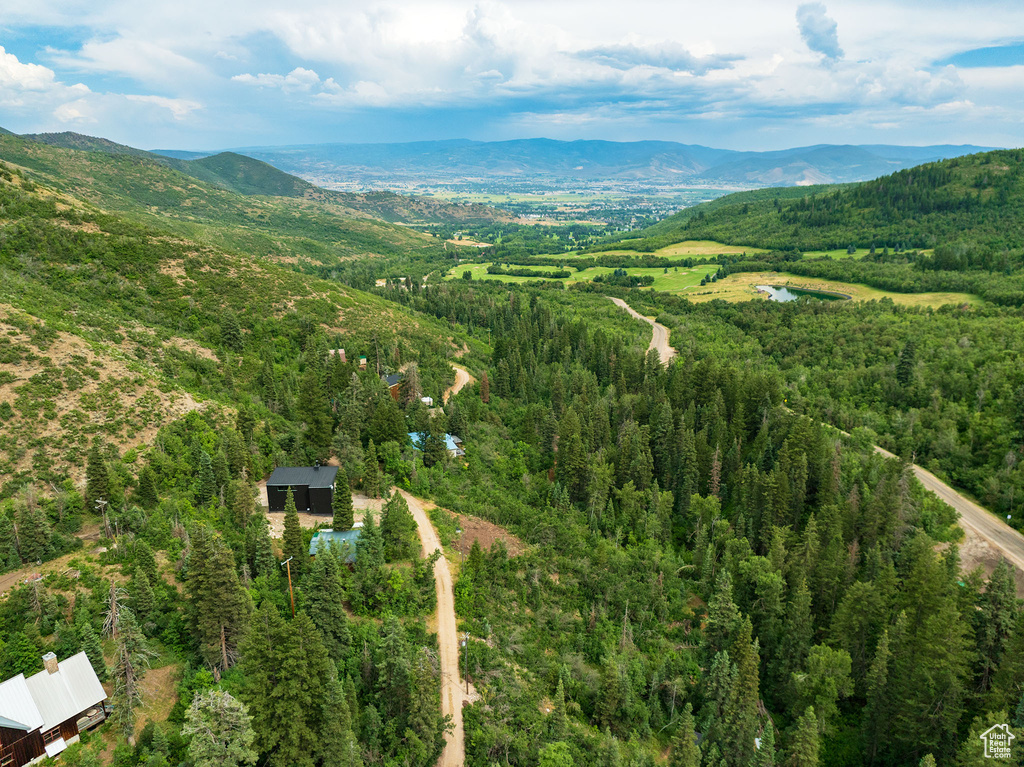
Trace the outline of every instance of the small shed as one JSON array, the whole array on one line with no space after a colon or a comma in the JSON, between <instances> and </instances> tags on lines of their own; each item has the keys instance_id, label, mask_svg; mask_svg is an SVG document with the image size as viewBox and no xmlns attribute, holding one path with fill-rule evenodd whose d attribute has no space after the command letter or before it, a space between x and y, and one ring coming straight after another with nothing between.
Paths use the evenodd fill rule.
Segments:
<instances>
[{"instance_id":1,"label":"small shed","mask_svg":"<svg viewBox=\"0 0 1024 767\"><path fill-rule=\"evenodd\" d=\"M344 557L344 561L349 564L355 563L358 541L362 532L361 525L350 530L344 531L320 530L315 533L311 541L309 549L309 556L314 557L318 554L322 547L337 546Z\"/></svg>"},{"instance_id":2,"label":"small shed","mask_svg":"<svg viewBox=\"0 0 1024 767\"><path fill-rule=\"evenodd\" d=\"M462 457L466 455L463 448L463 442L459 437L449 434L445 434L445 439L446 447L450 455L454 457ZM427 435L420 432L410 432L408 435L415 449L422 451Z\"/></svg>"},{"instance_id":3,"label":"small shed","mask_svg":"<svg viewBox=\"0 0 1024 767\"><path fill-rule=\"evenodd\" d=\"M333 488L338 469L332 466L314 466L312 467L277 467L267 482L267 491L269 510L273 512L285 511L288 488L292 490L297 510L321 514L332 514Z\"/></svg>"}]
</instances>

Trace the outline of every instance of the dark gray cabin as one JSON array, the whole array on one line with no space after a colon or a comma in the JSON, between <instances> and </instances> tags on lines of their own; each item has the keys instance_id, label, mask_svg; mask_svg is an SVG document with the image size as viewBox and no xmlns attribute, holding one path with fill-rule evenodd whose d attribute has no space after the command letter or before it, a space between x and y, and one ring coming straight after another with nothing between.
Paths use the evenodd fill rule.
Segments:
<instances>
[{"instance_id":1,"label":"dark gray cabin","mask_svg":"<svg viewBox=\"0 0 1024 767\"><path fill-rule=\"evenodd\" d=\"M315 466L311 467L277 467L267 482L267 492L270 511L284 511L288 488L292 489L297 510L301 512L309 512L319 514L332 514L333 488L338 469L332 466Z\"/></svg>"}]
</instances>

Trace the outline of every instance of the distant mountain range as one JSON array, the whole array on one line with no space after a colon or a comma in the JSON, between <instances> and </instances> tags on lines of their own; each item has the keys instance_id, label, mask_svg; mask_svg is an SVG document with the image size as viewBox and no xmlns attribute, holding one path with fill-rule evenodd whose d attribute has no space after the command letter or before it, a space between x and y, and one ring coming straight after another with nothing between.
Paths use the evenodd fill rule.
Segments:
<instances>
[{"instance_id":1,"label":"distant mountain range","mask_svg":"<svg viewBox=\"0 0 1024 767\"><path fill-rule=\"evenodd\" d=\"M767 152L743 152L661 141L619 142L532 139L496 142L460 140L388 144L329 144L241 148L234 151L322 185L353 183L382 187L436 183L536 182L543 185L606 182L623 186L752 188L853 182L871 179L926 162L987 151L990 147L941 145L921 147L878 145L819 145ZM182 160L197 160L204 153L157 150L158 154Z\"/></svg>"}]
</instances>

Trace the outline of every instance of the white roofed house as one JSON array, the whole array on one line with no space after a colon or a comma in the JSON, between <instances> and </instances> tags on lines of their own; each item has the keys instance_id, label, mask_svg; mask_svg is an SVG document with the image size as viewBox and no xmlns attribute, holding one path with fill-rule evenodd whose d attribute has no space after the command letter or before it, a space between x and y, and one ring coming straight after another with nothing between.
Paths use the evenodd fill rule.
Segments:
<instances>
[{"instance_id":1,"label":"white roofed house","mask_svg":"<svg viewBox=\"0 0 1024 767\"><path fill-rule=\"evenodd\" d=\"M21 674L0 684L0 767L21 767L44 758L56 756L69 745L79 740L80 732L103 722L107 716L106 694L85 653L81 653L59 662L53 652L44 655L44 670L28 678Z\"/></svg>"}]
</instances>

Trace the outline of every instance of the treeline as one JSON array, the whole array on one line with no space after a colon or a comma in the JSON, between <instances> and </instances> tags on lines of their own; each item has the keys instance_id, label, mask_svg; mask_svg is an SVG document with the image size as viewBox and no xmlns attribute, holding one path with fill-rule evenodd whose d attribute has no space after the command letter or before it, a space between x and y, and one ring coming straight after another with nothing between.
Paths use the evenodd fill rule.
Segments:
<instances>
[{"instance_id":1,"label":"treeline","mask_svg":"<svg viewBox=\"0 0 1024 767\"><path fill-rule=\"evenodd\" d=\"M571 276L571 272L565 269L546 271L523 268L512 268L507 264L494 263L487 267L487 274L519 276L524 277L530 277L538 279L563 279Z\"/></svg>"}]
</instances>

